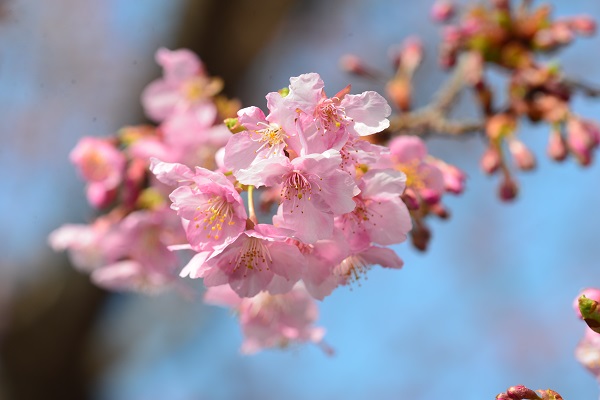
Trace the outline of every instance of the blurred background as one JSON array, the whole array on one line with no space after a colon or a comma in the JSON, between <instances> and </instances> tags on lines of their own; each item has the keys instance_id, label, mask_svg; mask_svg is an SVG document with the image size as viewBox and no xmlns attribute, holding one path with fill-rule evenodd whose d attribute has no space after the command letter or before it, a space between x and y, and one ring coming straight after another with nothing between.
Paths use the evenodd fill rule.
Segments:
<instances>
[{"instance_id":1,"label":"blurred background","mask_svg":"<svg viewBox=\"0 0 600 400\"><path fill-rule=\"evenodd\" d=\"M431 224L434 235L429 251L421 255L406 244L395 248L406 263L402 271L373 269L361 287L341 288L321 304L320 325L327 328L326 340L337 352L329 358L314 346L242 357L238 349L242 339L235 318L226 310L187 300L173 293L154 297L103 292L69 266L65 254L55 254L47 247L46 235L63 223L86 223L95 213L86 204L83 186L67 156L82 135L110 135L122 126L146 121L138 99L143 87L161 74L152 57L158 47L194 49L206 63L210 73L225 78L227 95L266 109L264 94L286 86L290 77L306 72L320 72L330 94L352 82L354 92L383 89L381 84L345 75L337 68L340 55L354 52L382 70L392 73L387 48L416 33L425 41L428 59L416 76L417 102L424 105L445 77L436 66L436 46L441 28L429 22L430 1L370 0L182 0L108 1L70 0L2 0L0 11L0 250L0 399L367 399L491 399L510 385L523 384L532 388L552 388L568 399L598 398L598 385L575 360L572 353L585 327L573 314L571 302L583 286L600 286L600 164L583 170L572 161L559 166L545 159L546 127L523 126L523 139L535 149L540 160L537 172L520 175L521 195L513 204L501 204L496 195L496 180L482 176L477 165L485 144L477 136L461 140L429 140L431 153L465 170L469 176L467 193L445 200L453 214L451 220ZM596 55L600 54L600 38L583 39L561 54L562 64L570 75L600 84ZM590 14L600 18L600 3L584 0L554 1L556 15ZM590 118L600 118L600 102L581 99L577 111ZM469 114L469 95L464 95L458 113Z\"/></svg>"}]
</instances>

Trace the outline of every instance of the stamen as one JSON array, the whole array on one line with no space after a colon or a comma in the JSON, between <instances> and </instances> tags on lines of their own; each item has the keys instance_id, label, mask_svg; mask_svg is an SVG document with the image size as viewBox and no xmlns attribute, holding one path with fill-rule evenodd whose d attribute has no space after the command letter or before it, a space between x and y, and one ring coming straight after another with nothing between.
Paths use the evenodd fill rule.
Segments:
<instances>
[{"instance_id":1,"label":"stamen","mask_svg":"<svg viewBox=\"0 0 600 400\"><path fill-rule=\"evenodd\" d=\"M215 196L208 200L208 205L204 210L200 207L197 208L198 214L193 220L196 221L195 228L198 229L202 227L203 230L207 231L207 237L209 240L212 236L213 240L218 240L220 236L220 232L225 224L230 225L235 225L234 217L233 206L220 196Z\"/></svg>"},{"instance_id":2,"label":"stamen","mask_svg":"<svg viewBox=\"0 0 600 400\"><path fill-rule=\"evenodd\" d=\"M245 268L244 277L246 277L248 270L262 271L264 269L268 271L270 270L270 266L273 261L269 250L262 240L254 237L248 237L243 244L241 249L234 259L229 262L235 264L233 271L235 271L240 268Z\"/></svg>"}]
</instances>

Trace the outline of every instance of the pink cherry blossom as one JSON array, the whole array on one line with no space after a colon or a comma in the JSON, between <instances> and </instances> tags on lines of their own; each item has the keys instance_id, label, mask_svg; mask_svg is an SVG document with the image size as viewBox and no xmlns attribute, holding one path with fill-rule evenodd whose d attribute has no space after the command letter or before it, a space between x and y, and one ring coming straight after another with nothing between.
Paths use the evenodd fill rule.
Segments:
<instances>
[{"instance_id":1,"label":"pink cherry blossom","mask_svg":"<svg viewBox=\"0 0 600 400\"><path fill-rule=\"evenodd\" d=\"M427 149L423 141L419 138L415 136L400 136L391 141L389 145L390 149L390 156L395 168L405 173L407 177L406 186L410 190L409 194L413 194L427 203L433 204L439 201L445 190L444 175L436 165L428 161L427 156Z\"/></svg>"},{"instance_id":2,"label":"pink cherry blossom","mask_svg":"<svg viewBox=\"0 0 600 400\"><path fill-rule=\"evenodd\" d=\"M107 140L90 137L85 137L80 140L75 148L71 151L70 156L71 161L78 169L83 178L88 182L87 191L87 197L89 202L96 207L103 207L108 205L114 198L118 185L122 182L126 160L124 155L116 149L114 145Z\"/></svg>"},{"instance_id":3,"label":"pink cherry blossom","mask_svg":"<svg viewBox=\"0 0 600 400\"><path fill-rule=\"evenodd\" d=\"M211 125L216 116L216 107L209 99L220 91L223 85L220 79L207 76L203 65L196 55L185 49L172 51L162 48L156 52L156 60L163 68L163 78L154 81L145 89L142 95L142 103L148 116L159 123L175 114L182 113L191 113L201 121L205 121L207 126Z\"/></svg>"},{"instance_id":4,"label":"pink cherry blossom","mask_svg":"<svg viewBox=\"0 0 600 400\"><path fill-rule=\"evenodd\" d=\"M368 271L374 265L379 265L385 268L399 269L403 266L403 262L394 251L388 248L373 246L371 247L351 255L346 258L339 264L335 267L334 272L339 278L341 284L347 284L359 281Z\"/></svg>"},{"instance_id":5,"label":"pink cherry blossom","mask_svg":"<svg viewBox=\"0 0 600 400\"><path fill-rule=\"evenodd\" d=\"M75 267L85 271L91 271L115 260L110 260L106 253L104 239L113 226L114 222L107 217L100 217L93 223L88 225L82 224L66 224L53 231L48 237L48 241L53 250L58 251L68 251L69 258L71 262Z\"/></svg>"},{"instance_id":6,"label":"pink cherry blossom","mask_svg":"<svg viewBox=\"0 0 600 400\"><path fill-rule=\"evenodd\" d=\"M204 283L207 287L228 284L240 297L252 297L264 290L274 294L287 293L301 277L306 266L306 260L295 245L284 242L292 233L288 230L274 227L270 225L258 224L251 229L244 231L228 244L217 250L202 263L198 262L198 271L186 269L191 277L204 277Z\"/></svg>"},{"instance_id":7,"label":"pink cherry blossom","mask_svg":"<svg viewBox=\"0 0 600 400\"><path fill-rule=\"evenodd\" d=\"M311 154L304 157L297 157L291 161L283 157L274 159L270 162L260 163L253 169L238 172L236 176L241 183L259 186L263 185L272 186L277 183L281 185L280 219L277 223L282 227L293 230L295 237L307 243L313 243L320 239L326 239L331 236L333 229L333 221L334 215L340 215L353 210L355 205L352 199L360 191L351 177L340 169L341 157L339 151L329 150L321 154Z\"/></svg>"},{"instance_id":8,"label":"pink cherry blossom","mask_svg":"<svg viewBox=\"0 0 600 400\"><path fill-rule=\"evenodd\" d=\"M350 244L353 249L362 249L368 247L373 243L384 245L389 245L405 241L412 226L410 215L406 206L400 198L405 188L406 177L402 172L391 170L370 170L362 178L360 184L361 193L354 198L357 207L351 212L336 218L336 226L343 230Z\"/></svg>"},{"instance_id":9,"label":"pink cherry blossom","mask_svg":"<svg viewBox=\"0 0 600 400\"><path fill-rule=\"evenodd\" d=\"M321 343L325 332L323 328L313 326L318 318L318 309L316 304L300 283L291 290L286 294L272 295L266 292L261 292L251 298L241 298L228 286L222 286L212 287L207 290L204 300L208 303L232 308L238 312L240 323L244 337L244 341L241 348L242 353L252 354L264 349L277 347L286 348L291 345L308 342Z\"/></svg>"},{"instance_id":10,"label":"pink cherry blossom","mask_svg":"<svg viewBox=\"0 0 600 400\"><path fill-rule=\"evenodd\" d=\"M256 162L275 157L284 157L284 150L287 145L286 141L289 137L290 133L284 130L282 126L274 122L269 122L262 111L256 107L249 107L238 111L239 122L245 129L247 129L232 136L225 147L225 166L235 172L242 169L248 169Z\"/></svg>"},{"instance_id":11,"label":"pink cherry blossom","mask_svg":"<svg viewBox=\"0 0 600 400\"><path fill-rule=\"evenodd\" d=\"M331 98L328 98L324 90L324 84L319 75L315 73L310 73L290 78L289 94L283 100L288 104L288 108L293 110L297 109L313 118L319 130L327 132L334 132L345 127L351 134L363 136L379 132L390 126L387 118L391 113L391 109L386 100L378 93L370 91L355 95L348 94L351 88L347 87Z\"/></svg>"},{"instance_id":12,"label":"pink cherry blossom","mask_svg":"<svg viewBox=\"0 0 600 400\"><path fill-rule=\"evenodd\" d=\"M171 207L182 219L185 227L188 240L194 250L199 251L210 249L236 237L245 229L247 216L242 199L233 185L223 174L198 167L193 172L185 166L177 163L166 163L153 159L150 168L163 183L182 185L174 190L169 197L173 203Z\"/></svg>"},{"instance_id":13,"label":"pink cherry blossom","mask_svg":"<svg viewBox=\"0 0 600 400\"><path fill-rule=\"evenodd\" d=\"M332 292L340 283L340 277L334 273L334 268L350 255L350 249L346 239L342 231L335 228L333 234L330 239L320 240L313 244L306 244L293 239L288 239L288 242L295 244L307 260L307 264L302 279L307 291L316 299L322 300Z\"/></svg>"}]
</instances>

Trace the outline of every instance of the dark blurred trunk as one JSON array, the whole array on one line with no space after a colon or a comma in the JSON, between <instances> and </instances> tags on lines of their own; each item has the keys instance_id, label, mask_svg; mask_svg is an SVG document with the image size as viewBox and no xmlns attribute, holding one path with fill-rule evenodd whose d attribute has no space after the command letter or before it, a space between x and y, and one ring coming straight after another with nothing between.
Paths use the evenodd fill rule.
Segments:
<instances>
[{"instance_id":1,"label":"dark blurred trunk","mask_svg":"<svg viewBox=\"0 0 600 400\"><path fill-rule=\"evenodd\" d=\"M97 316L109 294L91 285L87 276L83 276L70 268L46 265L45 269L54 269L59 279L40 279L37 284L22 290L12 303L8 325L1 344L0 357L9 398L13 400L59 399L63 400L91 398L90 385L100 371L86 369L85 350L89 335ZM188 0L178 39L178 47L187 47L199 54L211 74L220 76L226 81L226 93L235 93L235 88L247 66L277 28L278 23L288 10L294 0L202 0ZM53 297L50 307L46 302L49 293L60 293Z\"/></svg>"}]
</instances>

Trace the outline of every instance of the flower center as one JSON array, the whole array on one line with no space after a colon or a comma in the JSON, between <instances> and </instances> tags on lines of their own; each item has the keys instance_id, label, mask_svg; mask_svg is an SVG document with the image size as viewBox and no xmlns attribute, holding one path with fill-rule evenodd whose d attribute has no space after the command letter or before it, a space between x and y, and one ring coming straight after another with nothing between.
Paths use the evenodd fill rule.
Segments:
<instances>
[{"instance_id":1,"label":"flower center","mask_svg":"<svg viewBox=\"0 0 600 400\"><path fill-rule=\"evenodd\" d=\"M365 279L367 279L365 275L371 266L364 258L359 255L354 255L348 257L341 262L334 270L337 275L342 277L346 280L345 284L349 283L358 282L360 286L360 280L362 276L365 276Z\"/></svg>"},{"instance_id":2,"label":"flower center","mask_svg":"<svg viewBox=\"0 0 600 400\"><path fill-rule=\"evenodd\" d=\"M295 198L301 200L304 196L308 195L306 199L310 200L310 196L312 193L312 186L308 179L303 175L296 171L294 171L285 181L283 186L281 196L286 200L291 200Z\"/></svg>"},{"instance_id":3,"label":"flower center","mask_svg":"<svg viewBox=\"0 0 600 400\"><path fill-rule=\"evenodd\" d=\"M423 172L419 172L420 161L414 160L406 163L401 163L396 165L396 169L402 172L406 175L406 186L410 188L418 190L426 188L425 180L426 176Z\"/></svg>"},{"instance_id":4,"label":"flower center","mask_svg":"<svg viewBox=\"0 0 600 400\"><path fill-rule=\"evenodd\" d=\"M255 131L260 137L256 140L263 145L255 152L262 150L266 146L273 150L273 154L279 153L285 146L285 139L289 137L284 130L280 126L273 124L268 124L260 122L258 123L266 127Z\"/></svg>"},{"instance_id":5,"label":"flower center","mask_svg":"<svg viewBox=\"0 0 600 400\"><path fill-rule=\"evenodd\" d=\"M199 229L201 226L207 233L207 238L217 240L219 239L220 232L223 228L224 224L232 225L236 222L233 219L233 206L220 196L215 196L208 200L208 206L202 210L201 206L197 208L198 214L194 219L195 223L195 228Z\"/></svg>"},{"instance_id":6,"label":"flower center","mask_svg":"<svg viewBox=\"0 0 600 400\"><path fill-rule=\"evenodd\" d=\"M247 271L250 270L262 271L263 269L270 270L269 266L272 262L272 258L269 251L268 247L264 244L263 240L253 237L248 237L245 241L235 259L230 261L235 263L234 271L240 268L245 268L244 277L246 277Z\"/></svg>"},{"instance_id":7,"label":"flower center","mask_svg":"<svg viewBox=\"0 0 600 400\"><path fill-rule=\"evenodd\" d=\"M330 130L339 129L345 122L346 115L343 107L339 107L334 103L333 99L323 99L317 106L315 111L315 115L320 123L321 127L326 130Z\"/></svg>"}]
</instances>

